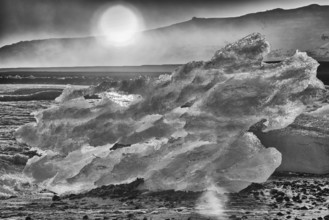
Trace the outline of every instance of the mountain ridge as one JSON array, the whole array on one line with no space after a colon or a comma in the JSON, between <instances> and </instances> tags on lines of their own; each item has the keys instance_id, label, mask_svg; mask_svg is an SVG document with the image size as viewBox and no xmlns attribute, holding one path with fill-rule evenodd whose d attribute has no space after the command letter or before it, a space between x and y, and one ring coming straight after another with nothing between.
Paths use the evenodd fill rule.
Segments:
<instances>
[{"instance_id":1,"label":"mountain ridge","mask_svg":"<svg viewBox=\"0 0 329 220\"><path fill-rule=\"evenodd\" d=\"M286 52L282 50L292 51L299 50L308 52L318 60L324 61L329 60L329 54L321 46L327 43L326 37L321 38L322 34L327 37L329 29L329 6L314 4L294 9L276 9L248 14L237 17L219 18L199 18L195 17L190 20L155 29L147 30L141 33L135 44L124 47L118 47L112 46L106 47L98 42L103 36L87 36L76 38L57 38L23 41L13 44L0 47L0 68L22 67L69 66L111 66L157 64L185 63L191 60L206 60L216 51L228 43L254 32L258 32L264 34L271 45L273 53L269 55L269 60L283 59Z\"/></svg>"}]
</instances>

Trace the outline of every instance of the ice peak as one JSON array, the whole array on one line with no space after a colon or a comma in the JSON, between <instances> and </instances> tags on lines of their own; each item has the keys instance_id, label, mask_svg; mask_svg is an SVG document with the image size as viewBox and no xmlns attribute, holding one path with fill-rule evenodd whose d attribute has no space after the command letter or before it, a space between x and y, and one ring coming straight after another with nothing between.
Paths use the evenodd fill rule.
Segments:
<instances>
[{"instance_id":1,"label":"ice peak","mask_svg":"<svg viewBox=\"0 0 329 220\"><path fill-rule=\"evenodd\" d=\"M228 45L222 49L217 51L211 60L206 64L207 68L219 68L225 66L228 71L231 69L236 69L237 65L239 67L244 66L248 67L256 65L256 66L260 66L262 62L264 56L268 54L270 50L270 44L266 41L264 36L259 33L254 33L249 35L234 43Z\"/></svg>"}]
</instances>

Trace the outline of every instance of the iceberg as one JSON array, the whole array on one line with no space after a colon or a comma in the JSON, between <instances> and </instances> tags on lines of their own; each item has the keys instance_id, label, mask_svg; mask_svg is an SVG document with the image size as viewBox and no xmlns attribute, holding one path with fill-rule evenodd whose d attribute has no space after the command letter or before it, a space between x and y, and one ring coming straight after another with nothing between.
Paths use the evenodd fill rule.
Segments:
<instances>
[{"instance_id":1,"label":"iceberg","mask_svg":"<svg viewBox=\"0 0 329 220\"><path fill-rule=\"evenodd\" d=\"M326 87L316 77L317 62L302 52L298 52L280 63L270 64L263 63L263 57L270 52L270 46L261 34L254 33L216 52L213 58L208 61L190 62L178 68L170 75L163 75L156 79L143 77L136 79L105 83L75 92L69 86L57 100L59 104L35 114L37 121L20 127L15 133L18 140L41 150L44 155L31 158L23 171L37 183L60 193L87 190L98 186L131 182L137 178L144 178L144 187L150 190L180 190L203 191L214 185L230 192L238 192L250 184L264 182L281 165L281 153L273 147L265 148L260 141L249 129L261 121L266 132L285 128L319 99ZM100 99L93 102L83 99L87 95L98 95Z\"/></svg>"}]
</instances>

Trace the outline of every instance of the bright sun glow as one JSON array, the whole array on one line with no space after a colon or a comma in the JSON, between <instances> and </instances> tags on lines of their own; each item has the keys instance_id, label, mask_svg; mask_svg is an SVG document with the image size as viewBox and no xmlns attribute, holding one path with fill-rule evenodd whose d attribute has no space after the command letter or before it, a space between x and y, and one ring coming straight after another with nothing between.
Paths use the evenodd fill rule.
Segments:
<instances>
[{"instance_id":1,"label":"bright sun glow","mask_svg":"<svg viewBox=\"0 0 329 220\"><path fill-rule=\"evenodd\" d=\"M140 29L140 22L138 17L134 11L128 7L121 5L112 6L103 12L100 17L98 23L98 30L101 34L105 36L109 44L116 46L121 46L129 44L134 39L135 35Z\"/></svg>"}]
</instances>

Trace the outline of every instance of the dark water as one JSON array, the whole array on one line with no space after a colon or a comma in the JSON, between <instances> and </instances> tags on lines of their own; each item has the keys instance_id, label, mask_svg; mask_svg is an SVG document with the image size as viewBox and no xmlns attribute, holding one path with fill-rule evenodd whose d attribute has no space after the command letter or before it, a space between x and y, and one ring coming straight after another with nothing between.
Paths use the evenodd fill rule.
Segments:
<instances>
[{"instance_id":1,"label":"dark water","mask_svg":"<svg viewBox=\"0 0 329 220\"><path fill-rule=\"evenodd\" d=\"M142 66L102 67L84 67L56 68L37 68L15 69L0 69L0 84L59 84L64 85L68 84L75 85L96 85L105 81L109 81L126 80L142 76L149 77L155 77L164 74L168 74L175 70L179 65L159 65L157 66Z\"/></svg>"},{"instance_id":2,"label":"dark water","mask_svg":"<svg viewBox=\"0 0 329 220\"><path fill-rule=\"evenodd\" d=\"M59 85L31 84L0 84L0 102L17 101L22 101L53 100L60 95L65 87L65 85ZM78 88L82 88L85 86L74 86Z\"/></svg>"},{"instance_id":3,"label":"dark water","mask_svg":"<svg viewBox=\"0 0 329 220\"><path fill-rule=\"evenodd\" d=\"M32 156L29 152L29 147L19 144L16 140L14 136L14 132L18 127L27 123L35 121L34 117L31 113L38 110L46 108L51 105L51 101L22 101L18 102L0 102L0 175L6 173L13 171L21 171L25 164L25 160Z\"/></svg>"}]
</instances>

